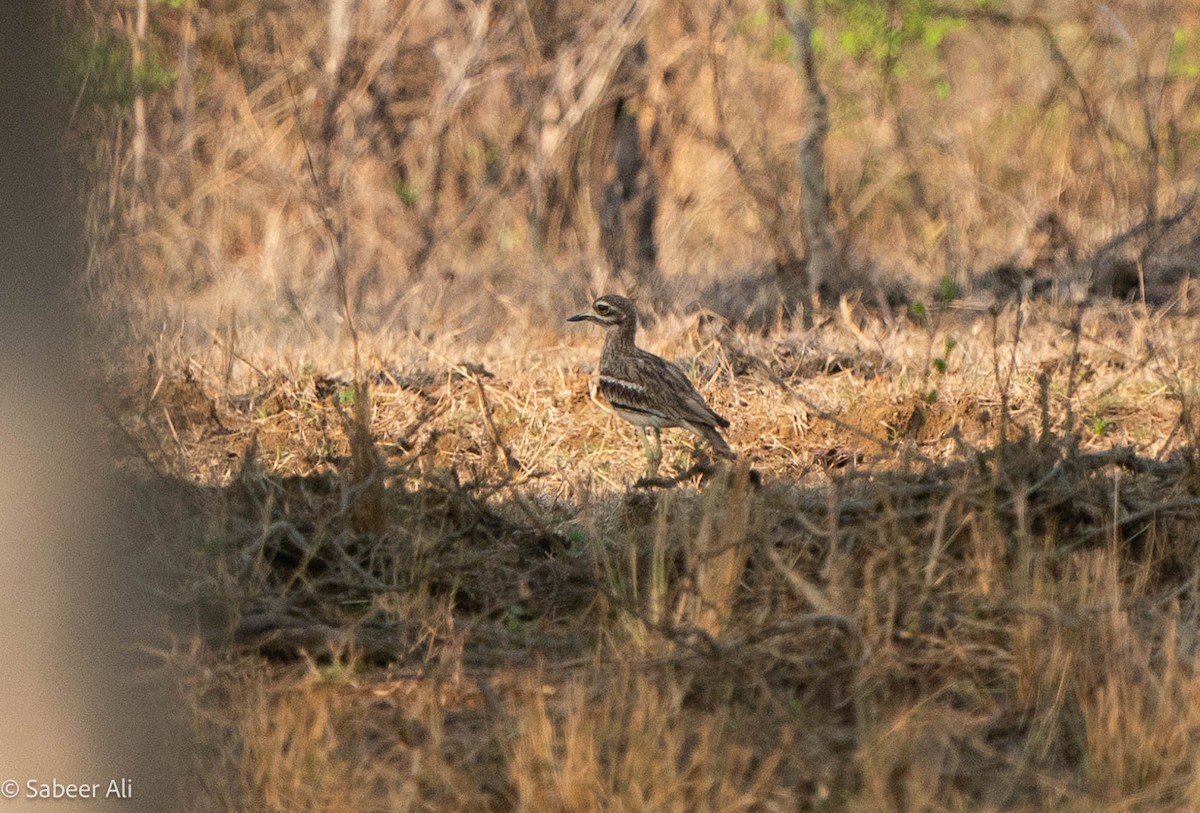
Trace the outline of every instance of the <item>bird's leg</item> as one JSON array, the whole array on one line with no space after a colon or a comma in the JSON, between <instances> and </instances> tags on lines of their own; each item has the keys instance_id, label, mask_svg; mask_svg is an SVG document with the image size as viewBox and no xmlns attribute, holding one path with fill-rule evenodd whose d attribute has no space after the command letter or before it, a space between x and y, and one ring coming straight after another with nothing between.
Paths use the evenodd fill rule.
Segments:
<instances>
[{"instance_id":1,"label":"bird's leg","mask_svg":"<svg viewBox=\"0 0 1200 813\"><path fill-rule=\"evenodd\" d=\"M660 431L656 428L643 426L639 428L639 433L647 459L647 479L655 479L662 457ZM650 433L652 429L655 436L656 443L653 447L650 442Z\"/></svg>"}]
</instances>

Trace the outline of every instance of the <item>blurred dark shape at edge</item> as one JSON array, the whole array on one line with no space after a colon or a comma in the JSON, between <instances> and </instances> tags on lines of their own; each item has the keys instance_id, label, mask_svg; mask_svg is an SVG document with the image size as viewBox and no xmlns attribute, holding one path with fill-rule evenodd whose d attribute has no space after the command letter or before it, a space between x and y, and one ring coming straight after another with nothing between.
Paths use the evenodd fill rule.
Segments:
<instances>
[{"instance_id":1,"label":"blurred dark shape at edge","mask_svg":"<svg viewBox=\"0 0 1200 813\"><path fill-rule=\"evenodd\" d=\"M112 779L132 782L131 799L76 803L145 811L174 809L175 782L168 768L183 761L170 758L163 693L150 682L134 680L132 636L143 629L148 612L139 584L128 575L117 540L126 540L107 489L114 480L101 452L101 424L81 367L80 320L68 293L74 266L82 255L78 220L64 205L71 199L66 161L60 151L69 102L57 88L57 44L53 34L50 3L7 2L0 18L0 95L6 106L0 130L0 448L0 647L0 720L0 780L17 780L21 799L26 799L27 783L99 783L102 798Z\"/></svg>"}]
</instances>

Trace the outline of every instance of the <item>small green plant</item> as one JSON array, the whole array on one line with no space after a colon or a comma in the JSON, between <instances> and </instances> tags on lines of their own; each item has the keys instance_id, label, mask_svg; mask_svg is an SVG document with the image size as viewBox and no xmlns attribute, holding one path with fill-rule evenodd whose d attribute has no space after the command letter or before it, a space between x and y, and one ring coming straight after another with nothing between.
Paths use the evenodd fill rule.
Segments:
<instances>
[{"instance_id":1,"label":"small green plant","mask_svg":"<svg viewBox=\"0 0 1200 813\"><path fill-rule=\"evenodd\" d=\"M947 336L944 341L942 353L931 360L931 369L935 376L935 380L939 380L947 374L949 367L949 362L952 351L956 348L957 342L953 336ZM938 399L939 393L936 383L928 388L923 396L923 400L928 404L934 404Z\"/></svg>"},{"instance_id":2,"label":"small green plant","mask_svg":"<svg viewBox=\"0 0 1200 813\"><path fill-rule=\"evenodd\" d=\"M954 280L948 276L944 276L939 279L937 288L935 292L935 300L938 305L943 308L947 307L954 301L962 296L962 287Z\"/></svg>"},{"instance_id":3,"label":"small green plant","mask_svg":"<svg viewBox=\"0 0 1200 813\"><path fill-rule=\"evenodd\" d=\"M915 322L923 328L928 327L928 312L924 303L918 300L910 304L910 313Z\"/></svg>"},{"instance_id":4,"label":"small green plant","mask_svg":"<svg viewBox=\"0 0 1200 813\"><path fill-rule=\"evenodd\" d=\"M356 389L352 386L338 388L337 394L338 404L343 407L350 407L354 405L357 399L357 394Z\"/></svg>"},{"instance_id":5,"label":"small green plant","mask_svg":"<svg viewBox=\"0 0 1200 813\"><path fill-rule=\"evenodd\" d=\"M953 336L947 336L944 343L942 355L933 360L932 365L935 371L941 375L945 375L948 369L949 358L952 352L956 347L957 343Z\"/></svg>"},{"instance_id":6,"label":"small green plant","mask_svg":"<svg viewBox=\"0 0 1200 813\"><path fill-rule=\"evenodd\" d=\"M393 190L397 196L405 205L410 207L415 206L419 199L419 193L416 188L409 184L408 182L401 179L396 181L393 186Z\"/></svg>"},{"instance_id":7,"label":"small green plant","mask_svg":"<svg viewBox=\"0 0 1200 813\"><path fill-rule=\"evenodd\" d=\"M1113 427L1113 422L1104 417L1098 415L1093 418L1090 427L1093 433L1098 437L1105 437Z\"/></svg>"}]
</instances>

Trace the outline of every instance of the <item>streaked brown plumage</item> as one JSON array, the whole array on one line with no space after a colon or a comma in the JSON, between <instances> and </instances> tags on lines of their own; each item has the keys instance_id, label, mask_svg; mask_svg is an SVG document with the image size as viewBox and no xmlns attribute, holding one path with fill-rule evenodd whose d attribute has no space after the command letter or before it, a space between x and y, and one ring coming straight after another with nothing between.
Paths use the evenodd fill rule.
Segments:
<instances>
[{"instance_id":1,"label":"streaked brown plumage","mask_svg":"<svg viewBox=\"0 0 1200 813\"><path fill-rule=\"evenodd\" d=\"M637 427L647 456L650 477L655 475L662 456L660 430L669 427L683 427L709 442L718 456L732 459L736 456L718 430L729 426L729 421L711 409L677 366L636 346L637 315L634 302L622 296L610 294L597 298L590 311L571 316L568 321L592 321L605 327L607 332L600 360L600 376L599 391L617 414ZM653 432L655 445L651 446L648 435Z\"/></svg>"}]
</instances>

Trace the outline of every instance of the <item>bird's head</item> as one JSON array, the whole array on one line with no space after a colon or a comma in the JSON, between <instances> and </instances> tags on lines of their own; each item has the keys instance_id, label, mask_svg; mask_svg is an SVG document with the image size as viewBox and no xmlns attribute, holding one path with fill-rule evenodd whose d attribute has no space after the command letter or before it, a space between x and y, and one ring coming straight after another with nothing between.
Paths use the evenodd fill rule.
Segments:
<instances>
[{"instance_id":1,"label":"bird's head","mask_svg":"<svg viewBox=\"0 0 1200 813\"><path fill-rule=\"evenodd\" d=\"M595 300L590 310L569 317L568 321L574 322L583 321L592 321L606 327L610 327L636 321L636 309L633 301L625 297L614 294L607 294Z\"/></svg>"}]
</instances>

